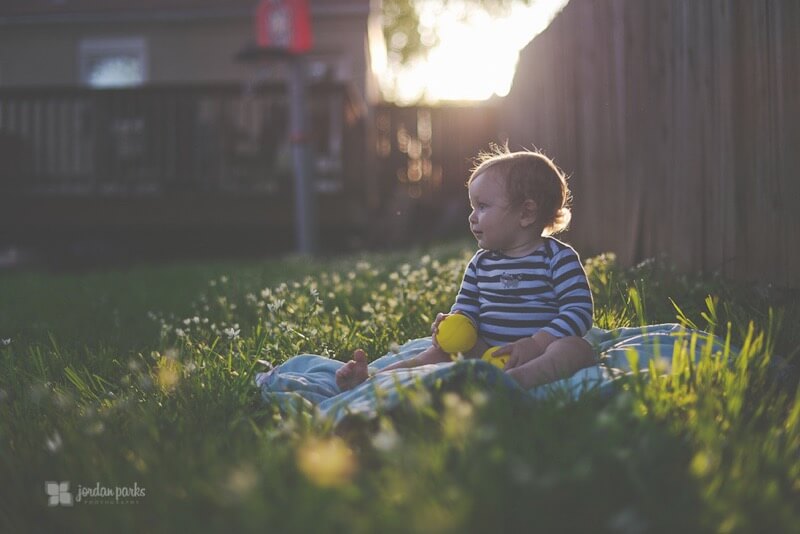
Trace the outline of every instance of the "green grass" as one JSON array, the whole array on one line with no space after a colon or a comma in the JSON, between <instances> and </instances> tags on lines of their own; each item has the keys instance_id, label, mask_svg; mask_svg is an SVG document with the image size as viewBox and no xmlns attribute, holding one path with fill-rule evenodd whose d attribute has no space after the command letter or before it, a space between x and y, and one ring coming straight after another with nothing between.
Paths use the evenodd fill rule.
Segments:
<instances>
[{"instance_id":1,"label":"green grass","mask_svg":"<svg viewBox=\"0 0 800 534\"><path fill-rule=\"evenodd\" d=\"M6 273L0 276L0 338L12 341L0 349L0 531L90 531L431 532L558 531L603 532L783 532L800 530L800 401L795 384L776 386L767 369L775 353L798 362L800 310L796 293L681 275L659 261L625 270L617 268L612 256L599 256L586 262L596 301L596 324L606 328L676 320L721 334L742 350L733 361L708 354L696 365L679 352L671 375L653 381L634 375L611 400L589 395L574 403L555 398L523 408L498 391L482 391L468 384L452 391L409 391L405 407L368 424L350 426L337 432L306 414L283 416L262 401L251 382L263 359L276 364L305 351L345 359L359 346L375 358L406 339L427 335L435 312L449 309L469 251L465 242L430 249L308 262L297 258L262 262L183 265L80 275ZM70 481L70 488L133 486L146 489L136 504L79 504L48 508L44 481Z\"/></svg>"}]
</instances>

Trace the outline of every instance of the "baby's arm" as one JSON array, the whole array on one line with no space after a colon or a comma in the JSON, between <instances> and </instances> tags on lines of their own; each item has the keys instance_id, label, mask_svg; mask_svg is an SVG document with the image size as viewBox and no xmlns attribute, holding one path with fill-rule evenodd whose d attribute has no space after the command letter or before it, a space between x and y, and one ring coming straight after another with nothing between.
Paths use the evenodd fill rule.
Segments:
<instances>
[{"instance_id":1,"label":"baby's arm","mask_svg":"<svg viewBox=\"0 0 800 534\"><path fill-rule=\"evenodd\" d=\"M382 371L386 371L401 368L410 368L429 364L442 363L452 361L452 356L440 348L436 342L436 338L439 323L451 314L445 314L439 313L436 318L432 326L432 346L410 359L398 362L384 368ZM485 351L490 347L482 338L479 337L474 347L464 354L464 358L473 359L480 358Z\"/></svg>"},{"instance_id":2,"label":"baby's arm","mask_svg":"<svg viewBox=\"0 0 800 534\"><path fill-rule=\"evenodd\" d=\"M593 312L593 304L591 292L585 272L579 258L573 249L566 248L555 255L552 261L551 268L552 283L559 310L558 315L541 331L552 336L552 340L570 336L583 337L592 326ZM542 341L547 341L543 336Z\"/></svg>"},{"instance_id":3,"label":"baby's arm","mask_svg":"<svg viewBox=\"0 0 800 534\"><path fill-rule=\"evenodd\" d=\"M476 265L477 253L471 260L466 267L455 302L450 313L460 313L471 318L475 322L479 312L479 308ZM401 361L386 367L382 371L404 368L410 368L429 364L453 361L450 354L442 350L435 341L438 325L448 314L439 313L432 326L433 345L416 356L407 360ZM483 340L479 339L475 346L465 356L469 358L480 358L488 346Z\"/></svg>"}]
</instances>

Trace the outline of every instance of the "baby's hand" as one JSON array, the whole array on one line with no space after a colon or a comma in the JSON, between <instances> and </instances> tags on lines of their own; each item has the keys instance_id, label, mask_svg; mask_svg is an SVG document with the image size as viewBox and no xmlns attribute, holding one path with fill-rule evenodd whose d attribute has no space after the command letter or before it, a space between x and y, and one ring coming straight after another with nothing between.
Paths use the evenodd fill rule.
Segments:
<instances>
[{"instance_id":1,"label":"baby's hand","mask_svg":"<svg viewBox=\"0 0 800 534\"><path fill-rule=\"evenodd\" d=\"M500 356L506 354L510 356L503 370L506 371L512 369L540 356L544 351L537 341L530 337L526 337L514 342L503 346L496 350L493 356Z\"/></svg>"},{"instance_id":2,"label":"baby's hand","mask_svg":"<svg viewBox=\"0 0 800 534\"><path fill-rule=\"evenodd\" d=\"M438 325L446 318L452 314L446 313L438 313L432 325L431 330L433 345L438 348L440 348L436 340L436 337L438 333Z\"/></svg>"}]
</instances>

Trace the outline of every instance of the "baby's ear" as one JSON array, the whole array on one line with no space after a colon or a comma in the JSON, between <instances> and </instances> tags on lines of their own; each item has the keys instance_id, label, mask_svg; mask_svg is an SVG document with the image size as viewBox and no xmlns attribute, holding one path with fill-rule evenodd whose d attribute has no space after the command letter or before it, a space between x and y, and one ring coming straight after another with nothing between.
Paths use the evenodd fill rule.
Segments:
<instances>
[{"instance_id":1,"label":"baby's ear","mask_svg":"<svg viewBox=\"0 0 800 534\"><path fill-rule=\"evenodd\" d=\"M520 219L520 224L524 227L530 226L536 222L537 215L538 211L536 202L531 199L526 199L522 205L522 209Z\"/></svg>"}]
</instances>

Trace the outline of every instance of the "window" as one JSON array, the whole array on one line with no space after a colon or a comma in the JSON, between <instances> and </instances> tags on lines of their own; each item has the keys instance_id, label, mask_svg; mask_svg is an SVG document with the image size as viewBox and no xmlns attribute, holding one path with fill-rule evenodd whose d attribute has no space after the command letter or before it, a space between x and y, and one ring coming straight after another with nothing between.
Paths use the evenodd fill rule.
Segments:
<instances>
[{"instance_id":1,"label":"window","mask_svg":"<svg viewBox=\"0 0 800 534\"><path fill-rule=\"evenodd\" d=\"M145 38L92 38L81 41L79 48L79 62L81 82L92 87L126 87L140 85L146 82L148 77L147 48Z\"/></svg>"}]
</instances>

